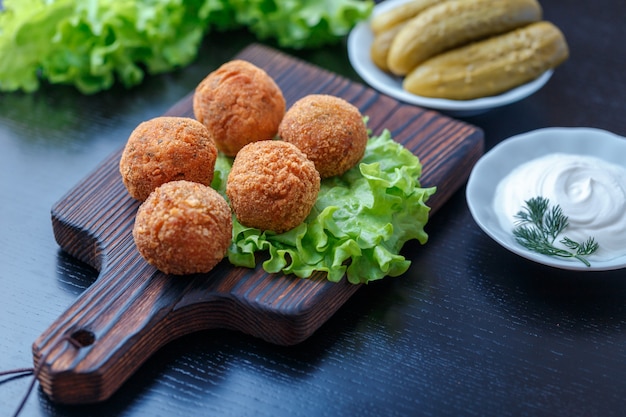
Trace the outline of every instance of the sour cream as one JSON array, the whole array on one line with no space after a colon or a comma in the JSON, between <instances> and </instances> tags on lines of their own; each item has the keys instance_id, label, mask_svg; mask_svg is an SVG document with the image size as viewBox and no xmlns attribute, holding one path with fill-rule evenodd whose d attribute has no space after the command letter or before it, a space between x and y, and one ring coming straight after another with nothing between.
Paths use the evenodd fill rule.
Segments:
<instances>
[{"instance_id":1,"label":"sour cream","mask_svg":"<svg viewBox=\"0 0 626 417\"><path fill-rule=\"evenodd\" d=\"M569 225L562 234L577 242L584 242L590 237L594 237L600 248L588 259L605 260L613 259L626 253L626 168L592 156L557 153L552 153L525 163L519 166L499 182L495 192L494 208L501 226L506 230L513 230L517 219L515 217L529 199L540 196L549 199L551 206L559 205L569 220ZM559 246L558 242L563 236L559 236L555 241L555 246Z\"/></svg>"}]
</instances>

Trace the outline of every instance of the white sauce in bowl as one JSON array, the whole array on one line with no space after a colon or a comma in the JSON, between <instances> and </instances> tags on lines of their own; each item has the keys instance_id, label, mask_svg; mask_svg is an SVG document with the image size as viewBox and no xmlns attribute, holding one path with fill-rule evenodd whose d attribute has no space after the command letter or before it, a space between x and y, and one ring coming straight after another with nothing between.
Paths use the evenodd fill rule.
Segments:
<instances>
[{"instance_id":1,"label":"white sauce in bowl","mask_svg":"<svg viewBox=\"0 0 626 417\"><path fill-rule=\"evenodd\" d=\"M525 205L525 201L535 197L543 197L549 199L551 206L559 205L569 220L569 225L562 234L577 242L583 242L592 236L599 245L598 251L589 257L598 260L611 260L626 253L626 168L592 156L557 153L551 153L520 165L498 183L495 193L494 209L500 223L504 230L513 230L516 220L515 216ZM555 240L556 247L562 235Z\"/></svg>"}]
</instances>

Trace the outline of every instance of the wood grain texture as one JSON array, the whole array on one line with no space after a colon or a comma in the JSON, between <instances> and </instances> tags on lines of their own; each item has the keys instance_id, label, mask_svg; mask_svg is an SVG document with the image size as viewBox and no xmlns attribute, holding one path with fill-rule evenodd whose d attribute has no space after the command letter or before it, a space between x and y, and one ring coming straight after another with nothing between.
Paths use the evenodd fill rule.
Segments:
<instances>
[{"instance_id":1,"label":"wood grain texture","mask_svg":"<svg viewBox=\"0 0 626 417\"><path fill-rule=\"evenodd\" d=\"M41 370L39 381L49 398L62 403L92 403L108 399L131 374L152 354L165 344L191 332L212 328L234 329L280 345L292 345L305 340L360 288L345 281L336 284L327 281L324 274L315 274L310 280L266 273L261 269L236 268L224 261L208 274L180 277L165 275L146 263L135 249L131 232L138 204L126 192L118 172L121 149L108 158L52 207L52 222L56 240L65 251L100 270L100 275L94 284L33 343L34 362ZM365 86L260 45L251 45L236 56L265 69L279 84L289 105L305 94L324 93L342 97L354 104L369 118L369 126L376 135L388 127L395 138L419 157L423 165L422 186L438 186L438 191L428 202L433 214L465 182L473 165L483 152L483 135L480 129L433 112L402 104ZM192 116L191 93L167 111L167 115Z\"/></svg>"}]
</instances>

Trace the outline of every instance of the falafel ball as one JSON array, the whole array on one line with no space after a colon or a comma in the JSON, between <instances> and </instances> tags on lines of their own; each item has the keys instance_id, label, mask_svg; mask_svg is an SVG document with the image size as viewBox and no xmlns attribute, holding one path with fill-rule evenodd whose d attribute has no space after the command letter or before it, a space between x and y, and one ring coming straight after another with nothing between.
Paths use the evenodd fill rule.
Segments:
<instances>
[{"instance_id":1,"label":"falafel ball","mask_svg":"<svg viewBox=\"0 0 626 417\"><path fill-rule=\"evenodd\" d=\"M264 70L244 60L234 60L224 64L205 78L196 88L193 99L193 110L196 119L202 123L213 133L218 149L228 156L235 156L244 145L255 141L272 139L276 136L278 128L286 109L285 99L281 90L275 82Z\"/></svg>"},{"instance_id":2,"label":"falafel ball","mask_svg":"<svg viewBox=\"0 0 626 417\"><path fill-rule=\"evenodd\" d=\"M304 97L294 103L287 111L280 125L278 134L281 139L294 144L304 152L315 165L322 178L326 178L342 174L357 164L363 158L368 139L368 132L362 116L358 108L341 98L335 96L322 94L313 94Z\"/></svg>"},{"instance_id":3,"label":"falafel ball","mask_svg":"<svg viewBox=\"0 0 626 417\"><path fill-rule=\"evenodd\" d=\"M226 194L230 200L231 206L239 222L245 226L282 233L295 227L305 220L316 201L320 188L320 177L313 163L293 144L276 140L269 140L250 143L241 149L234 160L226 185Z\"/></svg>"},{"instance_id":4,"label":"falafel ball","mask_svg":"<svg viewBox=\"0 0 626 417\"><path fill-rule=\"evenodd\" d=\"M206 185L210 185L213 179L216 159L218 151L212 136L206 127L192 118L180 117L157 117L140 124L134 129L129 138L123 151L120 161L120 171L123 182L131 196L140 201L144 201L155 188L167 182L175 180L187 180L196 182Z\"/></svg>"},{"instance_id":5,"label":"falafel ball","mask_svg":"<svg viewBox=\"0 0 626 417\"><path fill-rule=\"evenodd\" d=\"M139 207L132 232L137 249L147 262L155 266L163 272L177 275L208 272L223 259L232 240L232 214L229 206L224 197L212 188L195 182L181 180L166 183L157 188Z\"/></svg>"}]
</instances>

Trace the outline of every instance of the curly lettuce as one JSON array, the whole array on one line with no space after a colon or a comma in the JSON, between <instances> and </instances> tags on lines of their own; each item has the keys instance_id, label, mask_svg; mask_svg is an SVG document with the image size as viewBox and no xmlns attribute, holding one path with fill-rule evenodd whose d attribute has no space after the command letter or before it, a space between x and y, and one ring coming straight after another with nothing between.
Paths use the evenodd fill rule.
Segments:
<instances>
[{"instance_id":1,"label":"curly lettuce","mask_svg":"<svg viewBox=\"0 0 626 417\"><path fill-rule=\"evenodd\" d=\"M435 187L421 188L419 181L422 168L418 158L400 144L393 140L389 131L385 130L381 135L369 137L364 157L360 163L341 176L323 180L317 202L306 220L296 228L281 234L243 226L234 218L233 241L228 252L228 259L233 265L252 268L256 267L257 259L256 255L265 254L266 258L261 265L266 272L292 274L305 279L316 271L326 272L328 280L338 282L345 275L350 283L357 284L403 274L410 267L410 261L399 253L406 241L416 239L424 245L428 237L424 229L428 220L430 209L426 204L427 199L437 191ZM225 196L226 180L232 164L231 158L220 155L216 167L216 173L212 186Z\"/></svg>"},{"instance_id":2,"label":"curly lettuce","mask_svg":"<svg viewBox=\"0 0 626 417\"><path fill-rule=\"evenodd\" d=\"M293 48L316 47L332 43L348 33L357 21L366 19L370 14L374 5L373 1L350 0L303 0L299 1L237 0L230 0L230 5L234 9L237 22L247 27L261 39L275 38L280 46Z\"/></svg>"},{"instance_id":3,"label":"curly lettuce","mask_svg":"<svg viewBox=\"0 0 626 417\"><path fill-rule=\"evenodd\" d=\"M372 1L345 0L311 1L296 2L287 0L37 0L4 0L0 20L0 91L37 91L42 79L54 84L72 84L81 92L89 94L108 89L117 81L128 87L139 84L147 74L163 73L187 65L195 59L204 36L211 30L221 31L246 26L260 38L276 38L281 46L299 48L320 45L338 40L357 22L368 17L373 5Z\"/></svg>"},{"instance_id":4,"label":"curly lettuce","mask_svg":"<svg viewBox=\"0 0 626 417\"><path fill-rule=\"evenodd\" d=\"M168 71L191 62L195 57L211 13L202 0L140 0L131 1L109 0L55 0L45 2L41 0L4 0L5 9L0 16L0 84L0 91L24 90L29 93L38 89L42 78L56 84L72 84L84 94L94 93L109 88L117 81L128 87L138 84L142 81L146 72L152 74Z\"/></svg>"}]
</instances>

